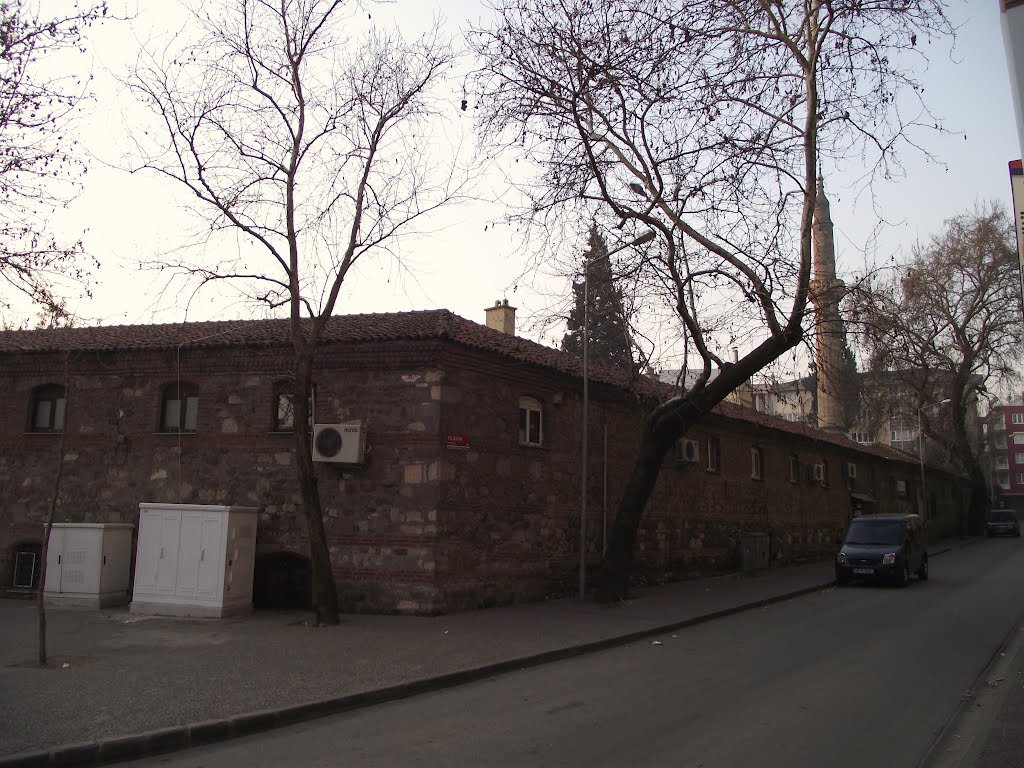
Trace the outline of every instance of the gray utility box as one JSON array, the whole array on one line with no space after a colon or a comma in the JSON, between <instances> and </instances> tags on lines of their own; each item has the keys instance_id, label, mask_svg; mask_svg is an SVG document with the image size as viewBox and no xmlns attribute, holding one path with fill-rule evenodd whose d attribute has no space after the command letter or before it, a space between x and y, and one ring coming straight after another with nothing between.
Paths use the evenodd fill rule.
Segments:
<instances>
[{"instance_id":1,"label":"gray utility box","mask_svg":"<svg viewBox=\"0 0 1024 768\"><path fill-rule=\"evenodd\" d=\"M163 503L141 503L133 598L130 609L133 614L155 614L177 616L220 617L251 612L258 509L249 507Z\"/></svg>"},{"instance_id":2,"label":"gray utility box","mask_svg":"<svg viewBox=\"0 0 1024 768\"><path fill-rule=\"evenodd\" d=\"M770 539L767 533L746 533L741 540L741 567L744 572L753 572L767 568L769 564L769 549Z\"/></svg>"},{"instance_id":3,"label":"gray utility box","mask_svg":"<svg viewBox=\"0 0 1024 768\"><path fill-rule=\"evenodd\" d=\"M47 605L102 608L128 603L128 595L133 525L116 523L54 523L48 543L44 598Z\"/></svg>"}]
</instances>

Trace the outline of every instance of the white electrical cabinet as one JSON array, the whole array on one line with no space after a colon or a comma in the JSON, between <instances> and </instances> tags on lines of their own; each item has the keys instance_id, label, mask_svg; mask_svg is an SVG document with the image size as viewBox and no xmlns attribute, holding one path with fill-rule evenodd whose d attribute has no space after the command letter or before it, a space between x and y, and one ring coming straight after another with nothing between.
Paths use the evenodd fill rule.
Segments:
<instances>
[{"instance_id":1,"label":"white electrical cabinet","mask_svg":"<svg viewBox=\"0 0 1024 768\"><path fill-rule=\"evenodd\" d=\"M252 594L258 509L249 507L208 505L141 503L133 596L131 613L182 616L218 617L248 613L252 610Z\"/></svg>"},{"instance_id":2,"label":"white electrical cabinet","mask_svg":"<svg viewBox=\"0 0 1024 768\"><path fill-rule=\"evenodd\" d=\"M133 525L112 523L54 523L49 537L44 592L44 600L49 605L100 608L128 604L128 595Z\"/></svg>"}]
</instances>

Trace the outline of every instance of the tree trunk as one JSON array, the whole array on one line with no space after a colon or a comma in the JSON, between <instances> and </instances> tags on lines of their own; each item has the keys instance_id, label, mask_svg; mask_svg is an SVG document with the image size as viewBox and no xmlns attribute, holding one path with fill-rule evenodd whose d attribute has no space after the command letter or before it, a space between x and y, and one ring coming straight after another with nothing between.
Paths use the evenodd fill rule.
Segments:
<instances>
[{"instance_id":1,"label":"tree trunk","mask_svg":"<svg viewBox=\"0 0 1024 768\"><path fill-rule=\"evenodd\" d=\"M608 547L599 575L596 597L599 602L612 602L627 598L636 540L644 511L656 484L665 455L676 440L682 437L720 402L758 371L800 342L799 324L795 324L780 336L769 338L739 361L721 368L717 376L707 384L694 386L684 397L668 401L653 410L646 423L637 458L622 496L609 538Z\"/></svg>"},{"instance_id":2,"label":"tree trunk","mask_svg":"<svg viewBox=\"0 0 1024 768\"><path fill-rule=\"evenodd\" d=\"M632 569L634 549L641 519L648 500L655 486L666 453L672 442L658 436L649 422L643 433L637 459L626 485L608 541L608 546L599 575L596 598L599 602L609 603L627 598L629 578Z\"/></svg>"},{"instance_id":3,"label":"tree trunk","mask_svg":"<svg viewBox=\"0 0 1024 768\"><path fill-rule=\"evenodd\" d=\"M967 509L961 511L961 535L978 535L983 531L985 517L991 503L988 494L988 487L984 473L967 432L966 411L960 404L967 400L969 369L964 365L954 378L952 386L951 399L954 403L953 422L954 442L952 448L957 468L968 476L970 495Z\"/></svg>"},{"instance_id":4,"label":"tree trunk","mask_svg":"<svg viewBox=\"0 0 1024 768\"><path fill-rule=\"evenodd\" d=\"M295 422L296 450L298 475L309 539L312 583L312 602L318 624L335 625L339 623L339 603L324 523L317 479L312 458L312 436L310 424L310 404L312 396L312 373L313 357L312 353L296 352Z\"/></svg>"},{"instance_id":5,"label":"tree trunk","mask_svg":"<svg viewBox=\"0 0 1024 768\"><path fill-rule=\"evenodd\" d=\"M37 603L37 634L38 662L40 666L46 666L48 660L46 614L44 597L47 561L50 537L55 518L61 487L65 450L65 439L70 411L70 353L65 353L64 366L64 424L61 430L58 444L56 470L53 483L41 550L41 559Z\"/></svg>"},{"instance_id":6,"label":"tree trunk","mask_svg":"<svg viewBox=\"0 0 1024 768\"><path fill-rule=\"evenodd\" d=\"M988 511L991 507L991 500L989 496L988 484L983 471L976 462L969 472L971 495L967 523L967 535L978 535L983 532L985 519Z\"/></svg>"}]
</instances>

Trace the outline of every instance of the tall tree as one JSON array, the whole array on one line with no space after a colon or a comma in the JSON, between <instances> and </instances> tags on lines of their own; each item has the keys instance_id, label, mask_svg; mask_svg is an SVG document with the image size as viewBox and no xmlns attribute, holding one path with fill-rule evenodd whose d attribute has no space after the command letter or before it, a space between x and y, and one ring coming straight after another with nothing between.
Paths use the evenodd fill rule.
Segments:
<instances>
[{"instance_id":1,"label":"tall tree","mask_svg":"<svg viewBox=\"0 0 1024 768\"><path fill-rule=\"evenodd\" d=\"M956 466L971 478L971 499L967 527L972 532L980 531L990 500L977 437L972 431L968 416L987 383L1014 378L1024 354L1020 341L1024 334L1024 312L1013 224L1006 212L993 202L947 220L941 232L914 247L909 263L864 279L853 293L853 316L877 371L883 371L914 399L908 416L920 416L923 431L945 443ZM947 426L926 406L949 397L952 402L952 420Z\"/></svg>"},{"instance_id":2,"label":"tall tree","mask_svg":"<svg viewBox=\"0 0 1024 768\"><path fill-rule=\"evenodd\" d=\"M912 73L924 39L953 33L940 0L662 0L492 0L497 20L473 33L470 43L482 59L477 96L484 134L527 157L538 171L526 217L539 226L594 217L632 242L653 230L658 244L636 253L630 272L671 307L687 357L700 359L699 372L672 398L652 405L644 425L634 468L624 489L602 568L599 597L610 600L625 593L638 527L664 458L672 443L752 375L800 342L804 334L811 266L811 231L819 163L850 157L867 159L869 172L897 173L896 154L906 133L927 113ZM749 350L734 363L726 355L744 333Z\"/></svg>"},{"instance_id":3,"label":"tall tree","mask_svg":"<svg viewBox=\"0 0 1024 768\"><path fill-rule=\"evenodd\" d=\"M455 167L451 157L436 159L422 149L431 145L432 93L454 58L436 30L411 43L366 23L359 3L340 0L230 0L220 7L195 13L203 37L169 61L150 59L134 71L130 84L163 124L161 143L150 146L141 166L179 182L196 196L213 229L234 230L252 247L236 257L214 264L176 263L170 266L206 284L226 280L269 309L287 308L294 356L294 422L298 475L310 543L314 606L319 622L338 623L338 601L311 448L310 406L317 344L335 309L346 277L363 257L391 253L396 240L422 216L453 198ZM361 25L369 27L364 37L353 31Z\"/></svg>"},{"instance_id":4,"label":"tall tree","mask_svg":"<svg viewBox=\"0 0 1024 768\"><path fill-rule=\"evenodd\" d=\"M66 203L79 187L78 180L85 168L69 118L88 93L89 72L85 68L61 71L68 61L54 63L69 52L82 52L84 30L107 15L106 3L64 3L59 15L44 15L38 4L27 0L0 0L0 284L0 311L10 313L17 296L24 297L46 315L59 322L67 313L63 292L69 280L81 285L87 270L80 242L65 242L48 232L48 218L53 211Z\"/></svg>"},{"instance_id":5,"label":"tall tree","mask_svg":"<svg viewBox=\"0 0 1024 768\"><path fill-rule=\"evenodd\" d=\"M582 357L585 325L589 330L587 352L590 361L632 370L636 367L622 292L615 279L609 259L608 249L596 226L592 224L589 235L588 249L583 255L584 279L572 284L574 303L567 320L567 331L562 340L561 350Z\"/></svg>"}]
</instances>

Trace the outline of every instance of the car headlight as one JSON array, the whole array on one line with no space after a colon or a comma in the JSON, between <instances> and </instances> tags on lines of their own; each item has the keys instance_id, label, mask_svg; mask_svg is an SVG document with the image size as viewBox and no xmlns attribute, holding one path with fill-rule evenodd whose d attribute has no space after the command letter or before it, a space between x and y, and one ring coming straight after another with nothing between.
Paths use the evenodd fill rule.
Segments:
<instances>
[{"instance_id":1,"label":"car headlight","mask_svg":"<svg viewBox=\"0 0 1024 768\"><path fill-rule=\"evenodd\" d=\"M888 553L883 556L882 561L882 565L892 565L895 561L895 553Z\"/></svg>"},{"instance_id":2,"label":"car headlight","mask_svg":"<svg viewBox=\"0 0 1024 768\"><path fill-rule=\"evenodd\" d=\"M847 557L844 553L840 552L837 556L836 560L837 564L842 565L847 565Z\"/></svg>"}]
</instances>

